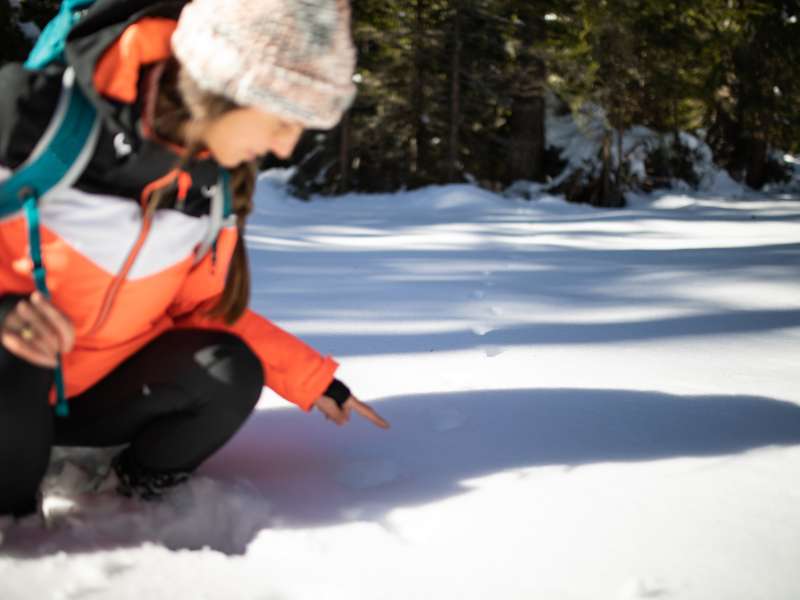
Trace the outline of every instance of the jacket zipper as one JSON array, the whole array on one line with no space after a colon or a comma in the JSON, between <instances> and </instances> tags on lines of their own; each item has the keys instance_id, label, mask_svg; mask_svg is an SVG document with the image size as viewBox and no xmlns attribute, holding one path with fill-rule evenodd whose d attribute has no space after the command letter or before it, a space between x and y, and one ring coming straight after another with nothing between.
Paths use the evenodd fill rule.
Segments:
<instances>
[{"instance_id":1,"label":"jacket zipper","mask_svg":"<svg viewBox=\"0 0 800 600\"><path fill-rule=\"evenodd\" d=\"M97 320L86 335L91 336L95 334L104 326L108 319L112 308L118 294L137 258L151 229L154 213L146 208L146 201L154 190L177 178L178 188L178 202L182 205L185 201L186 197L191 186L191 177L185 172L174 170L165 176L147 185L143 191L141 197L143 216L143 223L136 241L128 255L121 270L114 279L106 292Z\"/></svg>"},{"instance_id":2,"label":"jacket zipper","mask_svg":"<svg viewBox=\"0 0 800 600\"><path fill-rule=\"evenodd\" d=\"M120 273L116 276L106 292L97 320L86 336L92 336L106 323L112 307L117 295L133 265L139 253L150 230L152 222L152 215L146 214L138 237L126 260Z\"/></svg>"}]
</instances>

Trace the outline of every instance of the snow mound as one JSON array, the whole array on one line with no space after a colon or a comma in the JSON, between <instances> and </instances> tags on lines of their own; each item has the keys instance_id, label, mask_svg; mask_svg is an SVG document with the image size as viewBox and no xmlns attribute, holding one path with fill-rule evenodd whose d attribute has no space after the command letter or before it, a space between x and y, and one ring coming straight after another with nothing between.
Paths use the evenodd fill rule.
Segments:
<instances>
[{"instance_id":1,"label":"snow mound","mask_svg":"<svg viewBox=\"0 0 800 600\"><path fill-rule=\"evenodd\" d=\"M145 543L158 544L170 549L195 549L210 548L228 554L243 554L254 537L269 524L269 512L267 502L257 489L246 481L222 482L196 475L186 483L171 490L159 501L145 501L124 497L115 492L116 480L109 468L109 461L118 448L56 448L41 488L41 515L29 517L10 531L5 549L24 554L46 552L54 546L84 551L113 545L136 546ZM43 519L46 531L39 529Z\"/></svg>"},{"instance_id":2,"label":"snow mound","mask_svg":"<svg viewBox=\"0 0 800 600\"><path fill-rule=\"evenodd\" d=\"M708 174L707 183L703 190L709 193L725 197L729 197L733 198L742 196L746 191L746 187L732 178L727 171L720 169L715 169Z\"/></svg>"}]
</instances>

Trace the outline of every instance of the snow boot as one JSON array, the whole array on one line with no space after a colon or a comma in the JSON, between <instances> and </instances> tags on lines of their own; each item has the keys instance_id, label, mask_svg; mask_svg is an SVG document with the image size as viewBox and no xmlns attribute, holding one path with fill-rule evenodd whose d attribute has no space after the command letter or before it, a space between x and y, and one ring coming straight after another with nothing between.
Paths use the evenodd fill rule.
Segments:
<instances>
[{"instance_id":1,"label":"snow boot","mask_svg":"<svg viewBox=\"0 0 800 600\"><path fill-rule=\"evenodd\" d=\"M192 473L186 471L164 472L151 471L136 464L132 459L127 449L113 457L111 466L117 478L117 492L127 497L137 497L147 501L160 499L166 491L188 480Z\"/></svg>"}]
</instances>

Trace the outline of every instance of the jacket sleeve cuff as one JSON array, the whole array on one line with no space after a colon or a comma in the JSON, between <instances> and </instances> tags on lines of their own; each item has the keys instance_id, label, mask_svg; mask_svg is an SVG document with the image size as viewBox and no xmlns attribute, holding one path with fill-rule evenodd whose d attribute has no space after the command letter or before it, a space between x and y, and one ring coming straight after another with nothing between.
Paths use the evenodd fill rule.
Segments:
<instances>
[{"instance_id":1,"label":"jacket sleeve cuff","mask_svg":"<svg viewBox=\"0 0 800 600\"><path fill-rule=\"evenodd\" d=\"M303 410L307 412L311 411L316 401L323 395L334 379L334 374L338 367L338 363L330 357L325 357L322 363L310 378L302 385L302 389L295 390L288 399L296 404ZM267 385L269 385L269 376L267 376Z\"/></svg>"},{"instance_id":2,"label":"jacket sleeve cuff","mask_svg":"<svg viewBox=\"0 0 800 600\"><path fill-rule=\"evenodd\" d=\"M336 378L334 378L332 382L325 391L324 395L334 400L340 409L350 397L351 393L350 389L343 382Z\"/></svg>"}]
</instances>

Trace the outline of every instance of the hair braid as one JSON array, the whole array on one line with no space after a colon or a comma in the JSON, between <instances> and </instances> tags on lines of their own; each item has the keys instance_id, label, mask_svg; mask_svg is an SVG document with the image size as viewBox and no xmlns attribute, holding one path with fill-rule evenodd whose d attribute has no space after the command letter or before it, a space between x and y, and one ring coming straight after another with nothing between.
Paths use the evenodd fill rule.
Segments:
<instances>
[{"instance_id":1,"label":"hair braid","mask_svg":"<svg viewBox=\"0 0 800 600\"><path fill-rule=\"evenodd\" d=\"M212 122L226 113L238 108L238 105L224 97L204 91L181 69L178 61L172 58L165 65L158 87L153 118L153 128L158 135L187 149L177 168L185 168L199 150L203 150L202 133ZM237 220L238 237L227 275L224 291L215 305L210 308L208 314L231 324L240 318L249 304L250 290L250 273L244 241L244 231L247 217L252 211L257 169L256 162L248 162L231 169L232 208ZM155 210L164 194L154 193L147 210Z\"/></svg>"}]
</instances>

